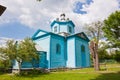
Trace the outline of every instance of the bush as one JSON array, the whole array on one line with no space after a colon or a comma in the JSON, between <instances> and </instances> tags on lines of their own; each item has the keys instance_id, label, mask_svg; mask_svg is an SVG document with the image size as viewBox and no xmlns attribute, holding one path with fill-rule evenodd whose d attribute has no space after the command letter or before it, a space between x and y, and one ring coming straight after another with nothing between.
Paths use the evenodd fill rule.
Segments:
<instances>
[{"instance_id":1,"label":"bush","mask_svg":"<svg viewBox=\"0 0 120 80\"><path fill-rule=\"evenodd\" d=\"M9 72L9 68L11 67L11 63L10 60L0 60L0 72L5 73L5 72Z\"/></svg>"}]
</instances>

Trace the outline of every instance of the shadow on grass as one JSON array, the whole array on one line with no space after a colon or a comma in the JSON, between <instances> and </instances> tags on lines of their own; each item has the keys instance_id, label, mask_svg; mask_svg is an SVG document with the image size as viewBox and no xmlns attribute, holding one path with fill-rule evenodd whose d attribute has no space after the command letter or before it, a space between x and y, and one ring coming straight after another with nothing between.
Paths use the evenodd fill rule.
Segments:
<instances>
[{"instance_id":1,"label":"shadow on grass","mask_svg":"<svg viewBox=\"0 0 120 80\"><path fill-rule=\"evenodd\" d=\"M46 75L49 75L49 73L40 73L38 74L33 74L21 75L16 75L16 77L20 77L29 78L33 78Z\"/></svg>"},{"instance_id":2,"label":"shadow on grass","mask_svg":"<svg viewBox=\"0 0 120 80\"><path fill-rule=\"evenodd\" d=\"M16 77L21 77L28 78L32 78L46 75L49 75L49 72L44 71L35 69L33 70L24 71L24 70L20 72L22 73L18 74L15 74Z\"/></svg>"},{"instance_id":3,"label":"shadow on grass","mask_svg":"<svg viewBox=\"0 0 120 80\"><path fill-rule=\"evenodd\" d=\"M13 70L9 69L0 68L0 75L9 74L13 72L11 71Z\"/></svg>"},{"instance_id":4,"label":"shadow on grass","mask_svg":"<svg viewBox=\"0 0 120 80\"><path fill-rule=\"evenodd\" d=\"M101 75L94 79L90 79L93 80L120 80L120 72L116 72L118 73L102 73Z\"/></svg>"}]
</instances>

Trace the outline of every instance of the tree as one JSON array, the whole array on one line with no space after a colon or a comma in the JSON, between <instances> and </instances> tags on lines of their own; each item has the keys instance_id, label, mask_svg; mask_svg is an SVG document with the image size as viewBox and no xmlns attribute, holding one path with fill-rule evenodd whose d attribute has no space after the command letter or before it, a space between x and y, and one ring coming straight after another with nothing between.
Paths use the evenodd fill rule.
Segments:
<instances>
[{"instance_id":1,"label":"tree","mask_svg":"<svg viewBox=\"0 0 120 80\"><path fill-rule=\"evenodd\" d=\"M100 62L101 61L108 59L112 59L111 54L108 54L107 50L106 49L110 48L108 47L108 43L104 42L100 41L102 42L99 42L99 46L98 53Z\"/></svg>"},{"instance_id":2,"label":"tree","mask_svg":"<svg viewBox=\"0 0 120 80\"><path fill-rule=\"evenodd\" d=\"M90 45L90 50L92 55L93 61L94 66L95 70L99 70L100 69L99 64L98 51L98 49L99 41L102 36L101 37L102 33L101 29L103 25L103 23L99 21L95 22L86 26L88 27L86 28L88 33L91 38Z\"/></svg>"},{"instance_id":3,"label":"tree","mask_svg":"<svg viewBox=\"0 0 120 80\"><path fill-rule=\"evenodd\" d=\"M6 54L2 53L3 49L4 48L0 48L0 71L1 69L3 73L4 72L10 68L11 66L11 62L9 58Z\"/></svg>"},{"instance_id":4,"label":"tree","mask_svg":"<svg viewBox=\"0 0 120 80\"><path fill-rule=\"evenodd\" d=\"M118 62L120 63L120 51L116 50L114 55L113 53L112 56L113 54L113 59Z\"/></svg>"},{"instance_id":5,"label":"tree","mask_svg":"<svg viewBox=\"0 0 120 80\"><path fill-rule=\"evenodd\" d=\"M35 47L35 43L29 38L25 38L24 40L18 43L16 40L16 42L13 40L8 40L6 43L6 47L2 48L2 50L0 50L0 51L8 56L10 60L16 60L18 63L19 68L18 71L19 75L21 71L21 65L23 61L33 62L31 61L34 59L38 59L37 51Z\"/></svg>"},{"instance_id":6,"label":"tree","mask_svg":"<svg viewBox=\"0 0 120 80\"><path fill-rule=\"evenodd\" d=\"M113 55L115 60L120 62L120 58L119 60L120 56L120 11L117 11L113 13L105 20L104 21L104 25L102 29L103 29L104 33L104 35L111 44L111 48L116 48L116 51L114 55Z\"/></svg>"},{"instance_id":7,"label":"tree","mask_svg":"<svg viewBox=\"0 0 120 80\"><path fill-rule=\"evenodd\" d=\"M119 48L120 50L120 11L117 11L113 13L105 20L104 21L104 25L102 29L103 29L105 37L108 38L106 39L112 43L112 47L115 48Z\"/></svg>"},{"instance_id":8,"label":"tree","mask_svg":"<svg viewBox=\"0 0 120 80\"><path fill-rule=\"evenodd\" d=\"M33 66L34 69L34 60L38 60L39 59L36 48L35 49L35 44L30 38L26 38L25 40L24 38L24 42L23 40L19 45L19 54L23 54L25 56L21 59L24 61L31 62Z\"/></svg>"}]
</instances>

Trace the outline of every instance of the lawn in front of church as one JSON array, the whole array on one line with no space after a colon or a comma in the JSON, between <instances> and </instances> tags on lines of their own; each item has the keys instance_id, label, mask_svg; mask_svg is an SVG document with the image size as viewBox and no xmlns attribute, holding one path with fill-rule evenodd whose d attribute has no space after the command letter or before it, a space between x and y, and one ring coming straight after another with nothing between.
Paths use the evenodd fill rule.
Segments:
<instances>
[{"instance_id":1,"label":"lawn in front of church","mask_svg":"<svg viewBox=\"0 0 120 80\"><path fill-rule=\"evenodd\" d=\"M120 80L120 64L107 64L107 65L106 67L102 66L102 70L100 71L94 71L94 69L92 68L88 68L73 70L63 71L53 72L45 74L36 74L38 75L34 74L25 76L17 76L9 74L0 74L0 80ZM104 70L105 68L106 70ZM106 68L107 66L107 69Z\"/></svg>"}]
</instances>

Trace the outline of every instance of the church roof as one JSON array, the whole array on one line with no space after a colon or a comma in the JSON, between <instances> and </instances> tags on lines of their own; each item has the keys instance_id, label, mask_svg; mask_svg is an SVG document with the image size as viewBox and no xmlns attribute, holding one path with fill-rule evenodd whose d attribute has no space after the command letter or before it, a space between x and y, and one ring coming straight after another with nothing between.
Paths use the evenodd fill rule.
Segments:
<instances>
[{"instance_id":1,"label":"church roof","mask_svg":"<svg viewBox=\"0 0 120 80\"><path fill-rule=\"evenodd\" d=\"M76 37L80 38L89 42L90 41L86 34L83 32L79 32L81 33L72 34L74 35L67 36L67 38Z\"/></svg>"},{"instance_id":2,"label":"church roof","mask_svg":"<svg viewBox=\"0 0 120 80\"><path fill-rule=\"evenodd\" d=\"M60 37L65 38L65 37L51 32L49 32L42 30L38 29L32 37L33 40L39 39L40 38L45 37L49 35L54 35ZM42 34L40 33L43 32ZM40 34L41 34L41 35L40 36Z\"/></svg>"},{"instance_id":3,"label":"church roof","mask_svg":"<svg viewBox=\"0 0 120 80\"><path fill-rule=\"evenodd\" d=\"M75 25L71 20L63 22L54 20L51 25L52 28L55 23L63 25L65 25L69 23L70 24L74 27L75 27Z\"/></svg>"},{"instance_id":4,"label":"church roof","mask_svg":"<svg viewBox=\"0 0 120 80\"><path fill-rule=\"evenodd\" d=\"M90 40L89 39L84 32L77 33L72 35L66 36L61 36L61 35L50 32L49 32L42 30L38 29L34 35L32 37L33 41L34 40L44 37L49 36L47 35L52 35L57 36L63 38L69 39L70 38L76 37L80 38L89 42ZM42 32L43 32L41 36L40 33Z\"/></svg>"},{"instance_id":5,"label":"church roof","mask_svg":"<svg viewBox=\"0 0 120 80\"><path fill-rule=\"evenodd\" d=\"M39 29L34 33L35 34L31 37L34 38L39 36L41 35L37 35L41 32L45 34L50 32L48 32L40 29Z\"/></svg>"}]
</instances>

